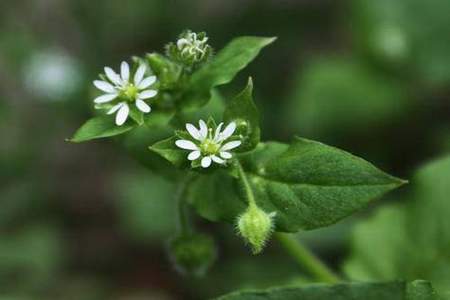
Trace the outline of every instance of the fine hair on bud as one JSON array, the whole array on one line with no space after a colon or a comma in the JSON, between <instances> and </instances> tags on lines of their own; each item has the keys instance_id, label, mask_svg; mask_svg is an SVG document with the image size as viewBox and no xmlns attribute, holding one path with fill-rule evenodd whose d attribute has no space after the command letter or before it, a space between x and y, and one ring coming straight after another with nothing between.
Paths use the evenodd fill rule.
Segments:
<instances>
[{"instance_id":1,"label":"fine hair on bud","mask_svg":"<svg viewBox=\"0 0 450 300\"><path fill-rule=\"evenodd\" d=\"M253 254L257 254L261 252L269 238L274 228L274 221L275 213L267 213L254 204L250 204L247 209L243 214L238 217L237 224L237 228L238 232L251 247Z\"/></svg>"}]
</instances>

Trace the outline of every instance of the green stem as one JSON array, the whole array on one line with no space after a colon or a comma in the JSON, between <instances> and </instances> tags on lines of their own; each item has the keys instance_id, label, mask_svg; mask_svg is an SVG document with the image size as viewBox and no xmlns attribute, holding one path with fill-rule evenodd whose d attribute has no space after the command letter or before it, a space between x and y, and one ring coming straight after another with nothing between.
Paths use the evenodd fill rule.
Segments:
<instances>
[{"instance_id":1,"label":"green stem","mask_svg":"<svg viewBox=\"0 0 450 300\"><path fill-rule=\"evenodd\" d=\"M284 248L294 259L297 263L305 269L318 280L322 282L331 283L336 283L340 281L339 277L335 274L318 258L308 249L296 239L292 235L284 233L276 233L275 235L281 244Z\"/></svg>"},{"instance_id":2,"label":"green stem","mask_svg":"<svg viewBox=\"0 0 450 300\"><path fill-rule=\"evenodd\" d=\"M250 205L255 205L256 207L256 203L252 188L251 187L247 177L244 170L243 170L242 166L238 160L236 160L235 163L237 167L240 179L241 179L247 198L249 206Z\"/></svg>"},{"instance_id":3,"label":"green stem","mask_svg":"<svg viewBox=\"0 0 450 300\"><path fill-rule=\"evenodd\" d=\"M178 213L178 229L180 233L190 233L192 230L192 225L190 221L185 200L185 195L188 184L192 179L192 176L188 175L182 180L180 182L176 191L175 195L175 199L177 203Z\"/></svg>"}]
</instances>

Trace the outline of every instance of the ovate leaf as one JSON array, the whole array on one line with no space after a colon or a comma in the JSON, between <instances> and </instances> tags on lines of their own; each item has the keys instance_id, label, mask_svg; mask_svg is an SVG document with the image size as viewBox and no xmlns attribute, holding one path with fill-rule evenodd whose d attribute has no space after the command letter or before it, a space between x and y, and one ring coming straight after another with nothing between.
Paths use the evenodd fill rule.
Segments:
<instances>
[{"instance_id":1,"label":"ovate leaf","mask_svg":"<svg viewBox=\"0 0 450 300\"><path fill-rule=\"evenodd\" d=\"M437 300L438 297L429 282L418 280L409 283L401 282L375 283L345 283L333 285L323 284L314 284L301 287L288 287L257 291L242 291L236 292L217 298L217 300L378 300L382 299L387 300Z\"/></svg>"},{"instance_id":2,"label":"ovate leaf","mask_svg":"<svg viewBox=\"0 0 450 300\"><path fill-rule=\"evenodd\" d=\"M131 130L134 126L127 123L121 126L116 125L112 116L98 116L100 117L95 117L89 120L80 127L69 141L78 143L90 140L95 139L114 136L119 135L126 132Z\"/></svg>"},{"instance_id":3,"label":"ovate leaf","mask_svg":"<svg viewBox=\"0 0 450 300\"><path fill-rule=\"evenodd\" d=\"M155 152L173 164L178 167L186 166L188 162L187 155L188 155L188 151L181 149L175 145L176 140L181 139L177 136L174 136L158 142L148 148Z\"/></svg>"},{"instance_id":4,"label":"ovate leaf","mask_svg":"<svg viewBox=\"0 0 450 300\"><path fill-rule=\"evenodd\" d=\"M249 78L246 88L227 104L224 114L223 120L227 124L234 121L237 125L236 135L242 135L242 145L236 150L243 152L254 149L258 144L260 140L259 115L258 110L253 100L252 94L253 88L253 83L251 78Z\"/></svg>"},{"instance_id":5,"label":"ovate leaf","mask_svg":"<svg viewBox=\"0 0 450 300\"><path fill-rule=\"evenodd\" d=\"M202 67L193 74L190 81L190 88L186 93L182 101L182 105L186 107L199 107L204 105L210 98L210 90L214 87L228 83L234 78L236 74L244 68L257 56L261 49L273 42L275 38L245 36L234 39L220 51L217 54L211 61Z\"/></svg>"},{"instance_id":6,"label":"ovate leaf","mask_svg":"<svg viewBox=\"0 0 450 300\"><path fill-rule=\"evenodd\" d=\"M381 171L368 162L339 149L306 139L296 138L290 146L278 143L260 144L255 151L240 157L242 163L251 185L257 204L266 212L276 212L276 231L295 232L301 229L314 229L330 225L351 214L365 207L370 201L403 184L405 182ZM218 179L215 185L208 181L209 186L203 190L199 188L192 200L194 205L200 214L214 221L221 220L227 221L232 220L242 211L243 204L246 200L235 178L231 179ZM215 195L223 192L212 191L220 186L220 181L225 183L228 196L226 210L220 207ZM199 184L202 188L207 184Z\"/></svg>"}]
</instances>

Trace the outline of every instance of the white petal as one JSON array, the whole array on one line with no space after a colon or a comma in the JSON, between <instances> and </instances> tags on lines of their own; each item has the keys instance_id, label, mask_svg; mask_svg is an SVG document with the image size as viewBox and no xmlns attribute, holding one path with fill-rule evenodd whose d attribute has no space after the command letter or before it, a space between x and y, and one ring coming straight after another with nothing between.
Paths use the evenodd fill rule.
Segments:
<instances>
[{"instance_id":1,"label":"white petal","mask_svg":"<svg viewBox=\"0 0 450 300\"><path fill-rule=\"evenodd\" d=\"M211 158L212 157L207 156L205 157L203 157L201 161L201 166L204 168L206 168L210 166L212 161Z\"/></svg>"},{"instance_id":2,"label":"white petal","mask_svg":"<svg viewBox=\"0 0 450 300\"><path fill-rule=\"evenodd\" d=\"M124 103L120 108L117 113L116 118L115 120L117 125L120 126L124 124L128 117L129 112L129 108L127 104Z\"/></svg>"},{"instance_id":3,"label":"white petal","mask_svg":"<svg viewBox=\"0 0 450 300\"><path fill-rule=\"evenodd\" d=\"M116 98L119 95L115 94L105 94L103 95L98 97L94 99L94 102L98 104L103 103L109 102Z\"/></svg>"},{"instance_id":4,"label":"white petal","mask_svg":"<svg viewBox=\"0 0 450 300\"><path fill-rule=\"evenodd\" d=\"M213 161L219 164L223 164L225 161L217 156L214 155L211 157Z\"/></svg>"},{"instance_id":5,"label":"white petal","mask_svg":"<svg viewBox=\"0 0 450 300\"><path fill-rule=\"evenodd\" d=\"M136 102L136 107L141 111L145 113L149 113L151 111L151 107L146 103L142 100L141 99L137 99Z\"/></svg>"},{"instance_id":6,"label":"white petal","mask_svg":"<svg viewBox=\"0 0 450 300\"><path fill-rule=\"evenodd\" d=\"M199 129L200 134L204 140L206 138L208 133L208 129L206 124L203 120L199 120L200 131Z\"/></svg>"},{"instance_id":7,"label":"white petal","mask_svg":"<svg viewBox=\"0 0 450 300\"><path fill-rule=\"evenodd\" d=\"M231 122L223 131L221 135L221 139L224 140L225 140L231 136L234 132L236 128L236 124L235 122Z\"/></svg>"},{"instance_id":8,"label":"white petal","mask_svg":"<svg viewBox=\"0 0 450 300\"><path fill-rule=\"evenodd\" d=\"M109 67L105 67L104 70L107 77L111 82L117 85L121 85L122 83L122 81L120 77L114 70Z\"/></svg>"},{"instance_id":9,"label":"white petal","mask_svg":"<svg viewBox=\"0 0 450 300\"><path fill-rule=\"evenodd\" d=\"M101 90L107 93L115 93L115 88L109 83L105 81L97 80L96 80L93 82L96 87Z\"/></svg>"},{"instance_id":10,"label":"white petal","mask_svg":"<svg viewBox=\"0 0 450 300\"><path fill-rule=\"evenodd\" d=\"M141 64L137 70L134 76L134 83L137 87L140 84L146 71L146 67L147 68L145 64Z\"/></svg>"},{"instance_id":11,"label":"white petal","mask_svg":"<svg viewBox=\"0 0 450 300\"><path fill-rule=\"evenodd\" d=\"M193 125L189 123L186 124L186 129L193 138L197 140L202 141L203 139L201 135L200 134L199 130Z\"/></svg>"},{"instance_id":12,"label":"white petal","mask_svg":"<svg viewBox=\"0 0 450 300\"><path fill-rule=\"evenodd\" d=\"M187 39L183 38L182 38L177 41L177 45L178 49L180 49L185 45L189 43Z\"/></svg>"},{"instance_id":13,"label":"white petal","mask_svg":"<svg viewBox=\"0 0 450 300\"><path fill-rule=\"evenodd\" d=\"M227 143L222 146L220 150L223 152L224 151L230 150L235 148L241 145L241 141L231 141Z\"/></svg>"},{"instance_id":14,"label":"white petal","mask_svg":"<svg viewBox=\"0 0 450 300\"><path fill-rule=\"evenodd\" d=\"M218 142L221 141L220 136L221 129L223 125L223 122L222 122L217 126L214 137L214 141Z\"/></svg>"},{"instance_id":15,"label":"white petal","mask_svg":"<svg viewBox=\"0 0 450 300\"><path fill-rule=\"evenodd\" d=\"M121 64L121 75L122 79L124 82L128 82L129 80L129 74L130 70L129 66L127 62L123 61Z\"/></svg>"},{"instance_id":16,"label":"white petal","mask_svg":"<svg viewBox=\"0 0 450 300\"><path fill-rule=\"evenodd\" d=\"M151 85L156 82L156 76L151 76L147 77L139 83L135 83L137 87L137 88L141 90L146 88L150 86Z\"/></svg>"},{"instance_id":17,"label":"white petal","mask_svg":"<svg viewBox=\"0 0 450 300\"><path fill-rule=\"evenodd\" d=\"M191 161L195 160L199 158L201 153L199 152L201 151L196 150L191 152L190 153L188 156L188 160L192 160Z\"/></svg>"},{"instance_id":18,"label":"white petal","mask_svg":"<svg viewBox=\"0 0 450 300\"><path fill-rule=\"evenodd\" d=\"M138 98L142 99L146 99L151 98L157 95L157 91L155 90L146 90L144 91L140 93L139 92Z\"/></svg>"},{"instance_id":19,"label":"white petal","mask_svg":"<svg viewBox=\"0 0 450 300\"><path fill-rule=\"evenodd\" d=\"M196 146L192 141L186 140L177 140L175 143L177 147L188 150L198 150L197 144Z\"/></svg>"},{"instance_id":20,"label":"white petal","mask_svg":"<svg viewBox=\"0 0 450 300\"><path fill-rule=\"evenodd\" d=\"M113 106L107 113L108 114L112 114L116 112L123 104L124 106L124 103L122 102L120 103L119 103Z\"/></svg>"},{"instance_id":21,"label":"white petal","mask_svg":"<svg viewBox=\"0 0 450 300\"><path fill-rule=\"evenodd\" d=\"M220 156L225 159L229 159L232 158L232 154L230 152L222 151L221 153L220 151Z\"/></svg>"}]
</instances>

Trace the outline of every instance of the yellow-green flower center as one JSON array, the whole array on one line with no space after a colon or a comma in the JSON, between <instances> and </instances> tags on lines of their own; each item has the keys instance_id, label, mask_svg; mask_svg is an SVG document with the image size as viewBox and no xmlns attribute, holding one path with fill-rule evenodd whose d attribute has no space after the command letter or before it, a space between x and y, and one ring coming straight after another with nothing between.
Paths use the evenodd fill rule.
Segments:
<instances>
[{"instance_id":1,"label":"yellow-green flower center","mask_svg":"<svg viewBox=\"0 0 450 300\"><path fill-rule=\"evenodd\" d=\"M134 101L137 97L139 91L137 87L133 84L129 83L126 87L123 88L122 92L125 97L127 97L130 101Z\"/></svg>"},{"instance_id":2,"label":"yellow-green flower center","mask_svg":"<svg viewBox=\"0 0 450 300\"><path fill-rule=\"evenodd\" d=\"M200 147L202 152L209 155L215 154L219 151L220 147L220 144L218 144L212 140L210 139L206 139L201 143Z\"/></svg>"}]
</instances>

